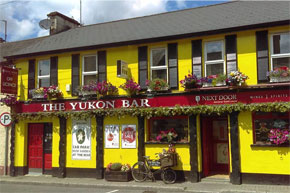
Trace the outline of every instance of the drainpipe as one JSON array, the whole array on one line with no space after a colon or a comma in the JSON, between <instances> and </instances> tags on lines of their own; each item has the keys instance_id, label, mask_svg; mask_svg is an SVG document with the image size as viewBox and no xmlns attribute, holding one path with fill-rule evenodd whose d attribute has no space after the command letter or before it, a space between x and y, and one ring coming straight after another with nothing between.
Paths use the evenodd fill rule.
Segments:
<instances>
[{"instance_id":1,"label":"drainpipe","mask_svg":"<svg viewBox=\"0 0 290 193\"><path fill-rule=\"evenodd\" d=\"M5 127L5 135L6 133L5 142L5 155L4 170L4 175L7 175L8 158L8 146L9 138L8 140L9 134L8 135L9 131L9 127Z\"/></svg>"}]
</instances>

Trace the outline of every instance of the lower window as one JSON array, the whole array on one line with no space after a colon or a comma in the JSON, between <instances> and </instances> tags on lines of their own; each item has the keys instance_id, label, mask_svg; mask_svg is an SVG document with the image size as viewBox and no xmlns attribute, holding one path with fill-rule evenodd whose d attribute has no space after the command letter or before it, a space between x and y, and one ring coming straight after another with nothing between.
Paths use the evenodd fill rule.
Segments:
<instances>
[{"instance_id":1,"label":"lower window","mask_svg":"<svg viewBox=\"0 0 290 193\"><path fill-rule=\"evenodd\" d=\"M278 144L276 145L282 144L289 143L289 129L290 122L289 118L290 114L288 113L265 112L264 112L257 112L253 114L254 132L254 142L257 144Z\"/></svg>"},{"instance_id":2,"label":"lower window","mask_svg":"<svg viewBox=\"0 0 290 193\"><path fill-rule=\"evenodd\" d=\"M153 142L163 142L167 143L174 142L188 142L188 117L184 116L179 116L177 117L162 117L152 118L148 121L149 125L148 141Z\"/></svg>"}]
</instances>

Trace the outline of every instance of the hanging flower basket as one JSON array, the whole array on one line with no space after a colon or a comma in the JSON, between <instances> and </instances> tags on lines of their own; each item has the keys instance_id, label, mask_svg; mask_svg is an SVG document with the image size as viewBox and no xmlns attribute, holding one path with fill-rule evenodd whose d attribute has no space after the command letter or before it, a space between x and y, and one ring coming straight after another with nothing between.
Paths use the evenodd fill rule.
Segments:
<instances>
[{"instance_id":1,"label":"hanging flower basket","mask_svg":"<svg viewBox=\"0 0 290 193\"><path fill-rule=\"evenodd\" d=\"M202 82L201 79L197 78L196 75L192 74L188 74L184 79L180 81L181 86L184 88L185 88L185 90L189 89L200 88L202 86Z\"/></svg>"},{"instance_id":2,"label":"hanging flower basket","mask_svg":"<svg viewBox=\"0 0 290 193\"><path fill-rule=\"evenodd\" d=\"M249 77L241 72L237 71L232 71L229 75L229 79L228 77L226 81L229 86L241 86L245 85L246 80L250 78Z\"/></svg>"},{"instance_id":3,"label":"hanging flower basket","mask_svg":"<svg viewBox=\"0 0 290 193\"><path fill-rule=\"evenodd\" d=\"M141 89L140 85L137 83L133 81L135 80L131 79L127 79L129 80L125 80L127 81L119 87L124 90L125 92L126 90L126 92L129 97L137 95Z\"/></svg>"}]
</instances>

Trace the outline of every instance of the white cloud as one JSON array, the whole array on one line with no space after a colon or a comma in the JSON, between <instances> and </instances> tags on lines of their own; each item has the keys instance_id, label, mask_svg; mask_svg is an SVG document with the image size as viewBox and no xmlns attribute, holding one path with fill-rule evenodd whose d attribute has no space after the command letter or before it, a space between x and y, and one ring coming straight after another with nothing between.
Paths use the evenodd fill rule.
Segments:
<instances>
[{"instance_id":1,"label":"white cloud","mask_svg":"<svg viewBox=\"0 0 290 193\"><path fill-rule=\"evenodd\" d=\"M40 28L38 24L39 21L47 18L47 14L51 12L56 11L73 18L79 21L80 13L79 6L80 8L80 0L43 0L23 1L19 0L17 1L1 1L0 6L0 20L4 19L8 21L8 41L14 41L46 35L49 33ZM82 20L85 25L128 18L158 13L166 11L166 4L168 0L92 0L82 0ZM0 32L2 37L4 30L1 23Z\"/></svg>"}]
</instances>

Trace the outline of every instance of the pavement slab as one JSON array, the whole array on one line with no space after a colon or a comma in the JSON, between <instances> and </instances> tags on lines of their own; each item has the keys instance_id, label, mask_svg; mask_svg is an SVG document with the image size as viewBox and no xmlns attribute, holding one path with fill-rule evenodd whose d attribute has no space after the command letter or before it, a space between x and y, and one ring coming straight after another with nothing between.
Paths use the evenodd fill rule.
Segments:
<instances>
[{"instance_id":1,"label":"pavement slab","mask_svg":"<svg viewBox=\"0 0 290 193\"><path fill-rule=\"evenodd\" d=\"M60 178L54 177L47 175L28 175L24 176L19 176L15 177L5 176L0 177L0 183L23 184L33 184L54 185L67 186L84 187L117 188L121 188L125 189L127 188L139 190L141 189L145 191L156 191L156 190L168 192L178 192L211 193L285 193L290 193L290 186L284 185L266 185L250 184L234 185L227 181L212 181L208 180L197 183L185 182L178 182L174 184L165 184L161 181L151 182L152 181L138 182L133 181L127 182L115 182L107 181L103 179L85 178Z\"/></svg>"}]
</instances>

